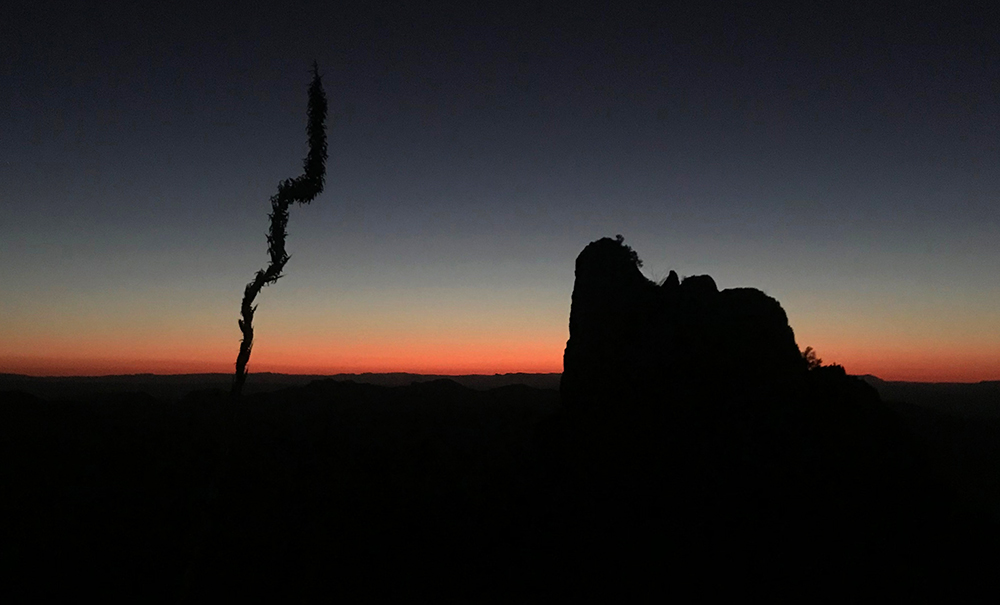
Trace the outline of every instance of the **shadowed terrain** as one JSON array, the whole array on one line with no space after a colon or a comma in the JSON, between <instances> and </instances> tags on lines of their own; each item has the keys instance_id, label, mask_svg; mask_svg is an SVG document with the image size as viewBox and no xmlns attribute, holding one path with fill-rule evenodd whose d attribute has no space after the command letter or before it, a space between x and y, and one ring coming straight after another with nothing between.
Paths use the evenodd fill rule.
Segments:
<instances>
[{"instance_id":1,"label":"shadowed terrain","mask_svg":"<svg viewBox=\"0 0 1000 605\"><path fill-rule=\"evenodd\" d=\"M638 256L620 240L604 239L591 244L579 255L560 391L519 385L442 379L394 386L326 379L250 393L233 410L224 385L163 399L133 391L40 397L18 389L5 391L0 409L0 442L4 491L0 558L14 580L0 590L16 600L65 599L97 594L113 601L163 602L217 600L302 602L335 598L467 601L551 601L577 598L794 596L824 601L852 600L860 593L888 598L952 598L988 584L993 571L999 500L996 488L998 427L920 405L883 400L876 388L834 366L808 368L779 302L754 289L722 289L708 276L650 282L637 270Z\"/></svg>"}]
</instances>

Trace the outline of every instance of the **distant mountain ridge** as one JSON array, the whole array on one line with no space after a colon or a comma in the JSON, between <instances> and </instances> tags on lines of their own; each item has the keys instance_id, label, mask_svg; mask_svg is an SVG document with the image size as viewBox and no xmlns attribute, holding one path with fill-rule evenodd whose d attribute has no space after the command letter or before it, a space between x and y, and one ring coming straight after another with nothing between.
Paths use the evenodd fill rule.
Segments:
<instances>
[{"instance_id":1,"label":"distant mountain ridge","mask_svg":"<svg viewBox=\"0 0 1000 605\"><path fill-rule=\"evenodd\" d=\"M884 401L903 402L958 416L970 418L1000 418L1000 381L982 381L975 383L949 383L887 381L872 375L858 376L877 390Z\"/></svg>"},{"instance_id":2,"label":"distant mountain ridge","mask_svg":"<svg viewBox=\"0 0 1000 605\"><path fill-rule=\"evenodd\" d=\"M232 379L232 374L212 373L164 375L148 373L120 375L55 377L0 373L0 391L20 391L45 399L77 399L117 392L126 393L145 392L157 398L169 401L178 400L192 391L214 389L227 389ZM290 374L264 372L251 375L246 386L246 393L268 392L289 387L305 385L315 380L335 379L385 386L406 386L413 383L447 379L476 390L485 390L510 385L520 384L542 389L558 389L562 373L523 373L452 375L428 375L402 372L384 373L344 373L328 375L310 374ZM1000 418L1000 381L982 381L975 383L947 383L891 381L872 375L858 375L862 379L876 389L884 401L905 402L964 417Z\"/></svg>"},{"instance_id":3,"label":"distant mountain ridge","mask_svg":"<svg viewBox=\"0 0 1000 605\"><path fill-rule=\"evenodd\" d=\"M20 391L45 399L84 399L112 393L132 393L141 392L166 401L177 400L194 391L229 388L233 374L214 373L163 375L145 373L122 375L93 376L41 377L13 374L0 374L0 391ZM394 373L287 374L263 372L249 375L244 391L248 394L273 391L284 388L302 386L314 381L329 379L392 387L405 386L415 383L446 379L475 390L484 390L519 384L541 389L558 389L561 373L537 374L521 373L456 375L431 375L400 372Z\"/></svg>"}]
</instances>

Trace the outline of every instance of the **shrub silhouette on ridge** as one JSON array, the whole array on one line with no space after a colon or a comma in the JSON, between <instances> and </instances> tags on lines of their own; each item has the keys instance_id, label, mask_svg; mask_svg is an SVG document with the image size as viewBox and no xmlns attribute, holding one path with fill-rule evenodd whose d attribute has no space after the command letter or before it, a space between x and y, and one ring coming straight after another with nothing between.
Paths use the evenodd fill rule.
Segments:
<instances>
[{"instance_id":1,"label":"shrub silhouette on ridge","mask_svg":"<svg viewBox=\"0 0 1000 605\"><path fill-rule=\"evenodd\" d=\"M274 284L282 275L282 271L289 258L285 248L285 242L289 208L293 203L308 204L323 191L324 186L327 154L325 123L327 111L327 102L317 65L314 61L312 72L313 76L308 93L308 119L307 130L309 150L303 164L303 174L293 179L285 179L279 183L277 193L271 197L270 229L267 238L270 261L267 267L257 271L253 280L246 285L241 306L241 317L238 321L242 336L231 393L232 397L239 397L246 378L246 367L250 357L253 343L253 318L256 308L255 299L265 285Z\"/></svg>"}]
</instances>

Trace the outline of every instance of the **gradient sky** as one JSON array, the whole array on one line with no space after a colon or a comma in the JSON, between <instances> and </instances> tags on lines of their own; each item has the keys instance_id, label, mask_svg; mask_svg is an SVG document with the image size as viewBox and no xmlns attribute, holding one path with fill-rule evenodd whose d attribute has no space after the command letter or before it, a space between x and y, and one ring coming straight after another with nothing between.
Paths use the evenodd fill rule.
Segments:
<instances>
[{"instance_id":1,"label":"gradient sky","mask_svg":"<svg viewBox=\"0 0 1000 605\"><path fill-rule=\"evenodd\" d=\"M502 9L430 8L423 3L235 3L229 8L206 8L203 3L12 3L0 10L0 372L39 374L231 372L240 336L236 323L243 286L265 263L268 202L279 180L298 175L305 150L305 108L310 64L318 60L330 102L328 188L314 203L291 210L285 277L260 295L251 371L452 373L561 372L576 255L593 239L621 233L640 255L649 278L710 273L721 287L756 286L782 302L799 342L851 372L901 380L1000 380L1000 46L992 3L875 7L870 3L687 3L609 8L508 3Z\"/></svg>"}]
</instances>

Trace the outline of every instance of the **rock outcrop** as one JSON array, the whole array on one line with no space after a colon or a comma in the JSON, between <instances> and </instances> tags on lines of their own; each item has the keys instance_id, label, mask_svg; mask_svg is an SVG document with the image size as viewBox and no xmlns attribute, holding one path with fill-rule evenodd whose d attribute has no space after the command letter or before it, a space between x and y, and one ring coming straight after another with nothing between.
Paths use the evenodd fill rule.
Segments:
<instances>
[{"instance_id":1,"label":"rock outcrop","mask_svg":"<svg viewBox=\"0 0 1000 605\"><path fill-rule=\"evenodd\" d=\"M674 271L659 285L641 275L636 254L620 238L595 240L578 255L570 319L570 337L565 350L561 391L565 405L578 408L600 407L604 401L620 406L622 400L651 397L669 397L695 392L718 396L771 393L802 381L808 370L781 304L757 289L745 288L719 290L711 276L701 275L680 280Z\"/></svg>"},{"instance_id":2,"label":"rock outcrop","mask_svg":"<svg viewBox=\"0 0 1000 605\"><path fill-rule=\"evenodd\" d=\"M598 572L624 553L653 552L668 543L680 553L675 560L690 565L682 576L708 571L737 585L763 587L765 593L789 579L805 586L842 586L849 594L851 582L881 574L884 586L918 586L924 575L908 570L942 568L950 563L936 553L955 551L952 535L975 536L969 529L952 523L946 494L930 483L917 444L875 390L837 365L809 369L780 303L756 288L720 289L709 275L679 279L674 271L659 285L643 277L636 254L619 238L591 242L578 257L561 388L562 412L542 428L548 455L546 480L564 530L555 536L570 567ZM670 565L641 556L624 566L652 578ZM885 561L901 562L887 573Z\"/></svg>"}]
</instances>

